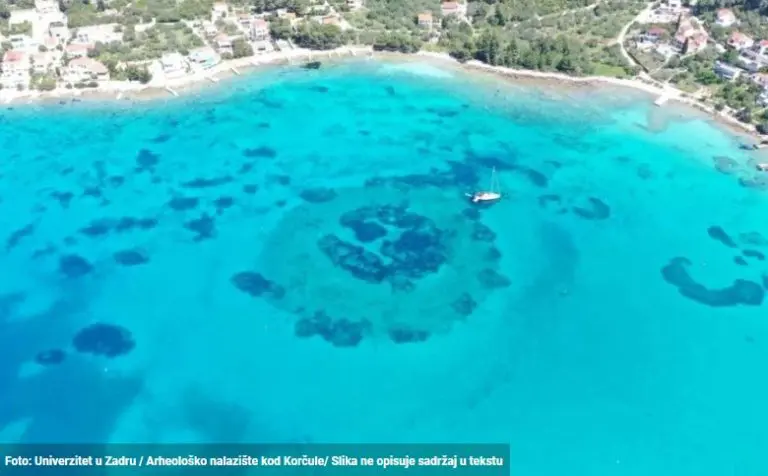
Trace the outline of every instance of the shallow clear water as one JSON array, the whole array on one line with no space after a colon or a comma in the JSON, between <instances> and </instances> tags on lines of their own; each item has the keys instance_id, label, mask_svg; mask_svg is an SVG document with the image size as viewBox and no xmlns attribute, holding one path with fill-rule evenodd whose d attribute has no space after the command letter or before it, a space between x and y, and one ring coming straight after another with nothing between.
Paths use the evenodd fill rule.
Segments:
<instances>
[{"instance_id":1,"label":"shallow clear water","mask_svg":"<svg viewBox=\"0 0 768 476\"><path fill-rule=\"evenodd\" d=\"M605 474L752 475L768 471L768 384L764 378L768 332L762 301L765 245L759 238L768 235L768 197L739 183L738 177L753 174L735 138L704 121L653 108L651 99L613 90L546 91L429 67L361 62L313 71L279 69L235 80L195 97L129 106L78 104L4 110L0 125L3 164L0 168L0 269L0 434L3 441L111 441L510 442L515 475ZM463 195L486 185L496 166L505 198L491 208L472 209ZM740 164L730 176L714 170L715 156L729 156Z\"/></svg>"}]
</instances>

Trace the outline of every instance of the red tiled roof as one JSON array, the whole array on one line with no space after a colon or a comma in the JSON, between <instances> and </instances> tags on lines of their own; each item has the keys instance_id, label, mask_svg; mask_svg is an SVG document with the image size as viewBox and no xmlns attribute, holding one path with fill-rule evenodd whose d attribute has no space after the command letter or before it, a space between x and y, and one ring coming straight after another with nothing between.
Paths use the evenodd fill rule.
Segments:
<instances>
[{"instance_id":1,"label":"red tiled roof","mask_svg":"<svg viewBox=\"0 0 768 476\"><path fill-rule=\"evenodd\" d=\"M735 17L733 13L730 9L718 9L716 13L718 18L724 19L730 17Z\"/></svg>"},{"instance_id":2,"label":"red tiled roof","mask_svg":"<svg viewBox=\"0 0 768 476\"><path fill-rule=\"evenodd\" d=\"M19 62L23 61L26 57L25 53L21 51L10 50L5 53L3 58L3 62L9 62L7 63L15 62Z\"/></svg>"}]
</instances>

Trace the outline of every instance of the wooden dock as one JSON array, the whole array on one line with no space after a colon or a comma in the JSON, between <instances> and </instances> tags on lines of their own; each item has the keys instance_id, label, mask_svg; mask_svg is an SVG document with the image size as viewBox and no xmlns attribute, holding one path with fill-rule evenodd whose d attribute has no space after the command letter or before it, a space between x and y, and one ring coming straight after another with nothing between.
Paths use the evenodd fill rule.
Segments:
<instances>
[{"instance_id":1,"label":"wooden dock","mask_svg":"<svg viewBox=\"0 0 768 476\"><path fill-rule=\"evenodd\" d=\"M231 70L234 74L239 75L241 74L238 69L233 66L230 68Z\"/></svg>"},{"instance_id":2,"label":"wooden dock","mask_svg":"<svg viewBox=\"0 0 768 476\"><path fill-rule=\"evenodd\" d=\"M660 107L667 103L670 98L668 95L665 94L661 96L653 103L657 106Z\"/></svg>"},{"instance_id":3,"label":"wooden dock","mask_svg":"<svg viewBox=\"0 0 768 476\"><path fill-rule=\"evenodd\" d=\"M165 89L167 91L173 95L173 96L177 97L180 95L175 90L168 86L166 86Z\"/></svg>"}]
</instances>

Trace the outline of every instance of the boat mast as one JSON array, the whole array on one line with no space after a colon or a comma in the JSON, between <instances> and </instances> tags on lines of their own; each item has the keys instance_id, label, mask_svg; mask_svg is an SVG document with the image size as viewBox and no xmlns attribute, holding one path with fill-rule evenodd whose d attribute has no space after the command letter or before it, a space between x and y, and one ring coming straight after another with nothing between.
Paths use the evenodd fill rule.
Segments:
<instances>
[{"instance_id":1,"label":"boat mast","mask_svg":"<svg viewBox=\"0 0 768 476\"><path fill-rule=\"evenodd\" d=\"M497 187L498 183L498 179L496 175L496 171L494 166L492 172L490 188L490 191L496 193L500 193L500 187ZM498 188L499 190L496 189Z\"/></svg>"}]
</instances>

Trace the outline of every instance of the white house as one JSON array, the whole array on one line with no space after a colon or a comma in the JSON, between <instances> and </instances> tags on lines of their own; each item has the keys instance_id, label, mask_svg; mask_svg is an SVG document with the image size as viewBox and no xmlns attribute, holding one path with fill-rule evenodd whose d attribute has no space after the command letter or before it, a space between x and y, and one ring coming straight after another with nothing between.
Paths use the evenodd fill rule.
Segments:
<instances>
[{"instance_id":1,"label":"white house","mask_svg":"<svg viewBox=\"0 0 768 476\"><path fill-rule=\"evenodd\" d=\"M215 2L212 7L212 15L211 17L213 22L217 21L217 20L225 18L229 12L229 8L227 4L222 2Z\"/></svg>"},{"instance_id":2,"label":"white house","mask_svg":"<svg viewBox=\"0 0 768 476\"><path fill-rule=\"evenodd\" d=\"M673 10L679 10L683 8L683 4L682 0L667 0L666 3L668 7L669 8Z\"/></svg>"},{"instance_id":3,"label":"white house","mask_svg":"<svg viewBox=\"0 0 768 476\"><path fill-rule=\"evenodd\" d=\"M222 33L217 36L214 41L217 49L220 54L228 53L232 55L233 51L232 41L228 35Z\"/></svg>"},{"instance_id":4,"label":"white house","mask_svg":"<svg viewBox=\"0 0 768 476\"><path fill-rule=\"evenodd\" d=\"M49 24L48 28L48 32L50 36L56 39L58 44L62 44L66 42L70 37L70 32L66 24L62 22L54 22Z\"/></svg>"},{"instance_id":5,"label":"white house","mask_svg":"<svg viewBox=\"0 0 768 476\"><path fill-rule=\"evenodd\" d=\"M30 80L29 70L31 66L29 56L26 52L13 50L7 50L3 57L2 70L0 73L0 84L4 88L11 89L15 89L20 87L27 88Z\"/></svg>"},{"instance_id":6,"label":"white house","mask_svg":"<svg viewBox=\"0 0 768 476\"><path fill-rule=\"evenodd\" d=\"M202 47L191 51L189 57L190 62L194 65L202 69L208 69L219 63L221 59L212 47Z\"/></svg>"},{"instance_id":7,"label":"white house","mask_svg":"<svg viewBox=\"0 0 768 476\"><path fill-rule=\"evenodd\" d=\"M165 53L160 60L163 72L166 77L175 77L184 75L187 71L187 64L185 59L180 53L175 52L173 53Z\"/></svg>"},{"instance_id":8,"label":"white house","mask_svg":"<svg viewBox=\"0 0 768 476\"><path fill-rule=\"evenodd\" d=\"M264 40L269 38L270 32L269 24L265 20L259 18L253 19L250 23L249 36L252 41L259 41Z\"/></svg>"},{"instance_id":9,"label":"white house","mask_svg":"<svg viewBox=\"0 0 768 476\"><path fill-rule=\"evenodd\" d=\"M117 22L112 24L96 25L78 28L75 33L73 43L86 44L94 45L96 43L102 43L121 42L123 39L123 34Z\"/></svg>"},{"instance_id":10,"label":"white house","mask_svg":"<svg viewBox=\"0 0 768 476\"><path fill-rule=\"evenodd\" d=\"M52 52L40 52L32 55L31 58L32 68L35 73L40 74L44 74L51 70L51 69L55 64L57 60L57 56Z\"/></svg>"},{"instance_id":11,"label":"white house","mask_svg":"<svg viewBox=\"0 0 768 476\"><path fill-rule=\"evenodd\" d=\"M31 50L35 49L39 46L39 42L32 37L28 35L24 34L17 34L15 35L9 35L8 40L11 44L13 49L18 50Z\"/></svg>"},{"instance_id":12,"label":"white house","mask_svg":"<svg viewBox=\"0 0 768 476\"><path fill-rule=\"evenodd\" d=\"M105 80L109 79L109 69L102 63L89 57L82 57L71 60L62 73L63 78L67 81L73 82L90 81Z\"/></svg>"},{"instance_id":13,"label":"white house","mask_svg":"<svg viewBox=\"0 0 768 476\"><path fill-rule=\"evenodd\" d=\"M736 17L732 10L728 9L718 9L716 13L716 19L715 23L722 27L729 27L737 23Z\"/></svg>"},{"instance_id":14,"label":"white house","mask_svg":"<svg viewBox=\"0 0 768 476\"><path fill-rule=\"evenodd\" d=\"M347 7L351 10L357 10L363 7L363 0L346 0Z\"/></svg>"},{"instance_id":15,"label":"white house","mask_svg":"<svg viewBox=\"0 0 768 476\"><path fill-rule=\"evenodd\" d=\"M35 10L38 16L38 22L41 27L46 28L48 24L55 22L67 23L67 18L65 14L61 12L57 1L49 0L37 0L35 3Z\"/></svg>"}]
</instances>

